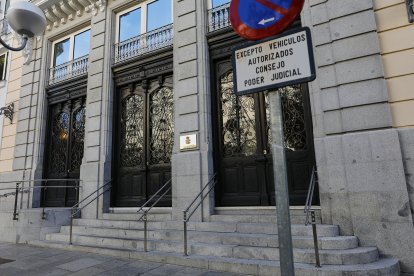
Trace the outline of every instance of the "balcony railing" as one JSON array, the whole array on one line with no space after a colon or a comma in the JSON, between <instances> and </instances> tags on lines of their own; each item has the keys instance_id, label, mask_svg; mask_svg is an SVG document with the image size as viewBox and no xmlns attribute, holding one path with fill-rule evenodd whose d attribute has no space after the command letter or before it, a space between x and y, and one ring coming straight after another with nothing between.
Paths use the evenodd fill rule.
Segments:
<instances>
[{"instance_id":1,"label":"balcony railing","mask_svg":"<svg viewBox=\"0 0 414 276\"><path fill-rule=\"evenodd\" d=\"M85 56L79 58L57 66L50 68L49 73L49 85L52 85L62 81L68 80L85 74L87 73L88 65L88 61L89 55L85 55Z\"/></svg>"},{"instance_id":2,"label":"balcony railing","mask_svg":"<svg viewBox=\"0 0 414 276\"><path fill-rule=\"evenodd\" d=\"M115 55L114 60L115 64L124 61L158 50L173 45L173 24L171 24L152 31L115 44Z\"/></svg>"},{"instance_id":3,"label":"balcony railing","mask_svg":"<svg viewBox=\"0 0 414 276\"><path fill-rule=\"evenodd\" d=\"M209 21L208 32L214 32L231 26L230 19L230 3L226 3L226 4L219 6L209 10L208 13L209 17Z\"/></svg>"}]
</instances>

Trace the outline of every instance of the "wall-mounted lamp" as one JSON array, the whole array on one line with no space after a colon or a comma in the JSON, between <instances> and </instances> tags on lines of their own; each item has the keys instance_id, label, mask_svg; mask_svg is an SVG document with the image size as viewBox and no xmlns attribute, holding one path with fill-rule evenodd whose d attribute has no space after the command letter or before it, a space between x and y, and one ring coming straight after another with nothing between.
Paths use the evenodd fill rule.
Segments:
<instances>
[{"instance_id":1,"label":"wall-mounted lamp","mask_svg":"<svg viewBox=\"0 0 414 276\"><path fill-rule=\"evenodd\" d=\"M409 22L412 23L414 22L414 0L405 0L407 9Z\"/></svg>"},{"instance_id":2,"label":"wall-mounted lamp","mask_svg":"<svg viewBox=\"0 0 414 276\"><path fill-rule=\"evenodd\" d=\"M17 47L13 47L9 45L4 41L0 38L0 43L6 48L12 51L19 51L24 49L29 39L42 34L46 27L47 22L46 18L41 9L32 3L24 1L14 1L8 9L6 16L6 18L11 28L18 34L22 36L23 40L21 45Z\"/></svg>"},{"instance_id":3,"label":"wall-mounted lamp","mask_svg":"<svg viewBox=\"0 0 414 276\"><path fill-rule=\"evenodd\" d=\"M10 123L12 123L14 111L14 103L12 103L10 104L5 107L0 108L0 115L3 115L9 119L10 119Z\"/></svg>"}]
</instances>

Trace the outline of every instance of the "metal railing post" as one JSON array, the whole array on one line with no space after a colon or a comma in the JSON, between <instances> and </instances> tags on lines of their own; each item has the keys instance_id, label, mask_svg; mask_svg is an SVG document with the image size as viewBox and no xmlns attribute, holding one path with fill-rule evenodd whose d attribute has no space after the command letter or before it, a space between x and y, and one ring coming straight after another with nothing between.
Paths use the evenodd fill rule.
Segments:
<instances>
[{"instance_id":1,"label":"metal railing post","mask_svg":"<svg viewBox=\"0 0 414 276\"><path fill-rule=\"evenodd\" d=\"M13 220L18 220L17 206L18 202L19 188L20 183L16 183L15 198L14 207Z\"/></svg>"},{"instance_id":2,"label":"metal railing post","mask_svg":"<svg viewBox=\"0 0 414 276\"><path fill-rule=\"evenodd\" d=\"M148 252L147 241L147 211L144 211L144 215L143 219L144 223L144 251L147 252Z\"/></svg>"},{"instance_id":3,"label":"metal railing post","mask_svg":"<svg viewBox=\"0 0 414 276\"><path fill-rule=\"evenodd\" d=\"M321 267L320 260L318 243L317 230L316 224L315 211L313 210L311 210L312 229L313 233L314 244L315 254L316 263L316 267L320 268Z\"/></svg>"},{"instance_id":4,"label":"metal railing post","mask_svg":"<svg viewBox=\"0 0 414 276\"><path fill-rule=\"evenodd\" d=\"M71 209L70 224L70 233L69 244L72 245L72 239L73 223L73 209Z\"/></svg>"},{"instance_id":5,"label":"metal railing post","mask_svg":"<svg viewBox=\"0 0 414 276\"><path fill-rule=\"evenodd\" d=\"M183 211L183 215L184 231L184 255L187 256L188 256L187 245L187 211Z\"/></svg>"}]
</instances>

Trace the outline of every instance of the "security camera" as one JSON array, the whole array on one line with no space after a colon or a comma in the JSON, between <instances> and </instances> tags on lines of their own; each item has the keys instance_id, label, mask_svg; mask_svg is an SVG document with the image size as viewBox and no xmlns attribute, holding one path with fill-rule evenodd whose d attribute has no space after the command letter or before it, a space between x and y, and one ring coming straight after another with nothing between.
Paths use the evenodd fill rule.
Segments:
<instances>
[{"instance_id":1,"label":"security camera","mask_svg":"<svg viewBox=\"0 0 414 276\"><path fill-rule=\"evenodd\" d=\"M41 35L44 31L47 25L47 21L45 16L41 9L32 3L24 1L15 1L17 2L12 2L7 12L6 18L10 26L15 32L24 37L32 37Z\"/></svg>"}]
</instances>

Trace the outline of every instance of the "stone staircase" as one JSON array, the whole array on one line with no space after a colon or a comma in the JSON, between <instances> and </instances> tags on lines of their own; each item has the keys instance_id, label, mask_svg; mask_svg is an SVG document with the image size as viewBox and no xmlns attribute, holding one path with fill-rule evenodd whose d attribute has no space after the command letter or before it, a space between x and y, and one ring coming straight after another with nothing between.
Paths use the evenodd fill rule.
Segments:
<instances>
[{"instance_id":1,"label":"stone staircase","mask_svg":"<svg viewBox=\"0 0 414 276\"><path fill-rule=\"evenodd\" d=\"M275 210L247 208L217 208L216 213L206 222L190 222L188 226L189 256L183 255L183 222L171 220L171 213L167 211L150 214L148 218L148 252L143 252L144 244L143 222L137 222L137 213L112 213L104 214L102 219L74 219L73 236L73 244L69 246L69 226L62 226L60 233L47 234L45 241L31 241L33 245L91 252L188 266L255 275L280 275L278 242ZM311 225L305 227L303 210L291 210L292 229L296 275L399 275L399 260L381 258L376 247L359 247L357 236L340 236L338 225L317 225L322 268L316 268ZM317 213L317 218L320 223L320 213Z\"/></svg>"}]
</instances>

